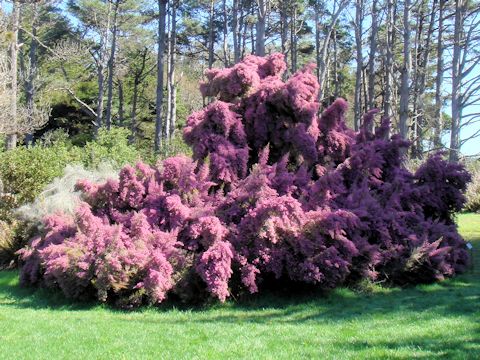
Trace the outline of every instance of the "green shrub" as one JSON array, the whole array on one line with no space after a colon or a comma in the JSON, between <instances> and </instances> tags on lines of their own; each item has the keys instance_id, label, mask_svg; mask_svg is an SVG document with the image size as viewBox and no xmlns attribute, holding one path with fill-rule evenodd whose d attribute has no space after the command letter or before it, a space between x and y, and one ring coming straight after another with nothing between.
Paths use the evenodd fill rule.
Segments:
<instances>
[{"instance_id":1,"label":"green shrub","mask_svg":"<svg viewBox=\"0 0 480 360\"><path fill-rule=\"evenodd\" d=\"M13 243L13 226L5 222L0 221L0 270L1 270L9 266L11 260L13 255L11 250L15 247Z\"/></svg>"},{"instance_id":2,"label":"green shrub","mask_svg":"<svg viewBox=\"0 0 480 360\"><path fill-rule=\"evenodd\" d=\"M130 133L129 129L114 127L109 131L102 129L99 130L96 140L88 142L82 150L83 154L82 162L86 168L96 168L102 163L109 162L114 168L119 168L127 164L135 163L141 159L140 153L135 146L130 145L128 140Z\"/></svg>"},{"instance_id":3,"label":"green shrub","mask_svg":"<svg viewBox=\"0 0 480 360\"><path fill-rule=\"evenodd\" d=\"M47 133L35 146L31 147L22 146L10 151L0 152L0 180L3 184L3 188L0 193L9 195L0 202L0 220L11 222L12 209L27 203L33 202L36 198L52 180L63 175L65 167L69 164L79 164L88 169L93 169L104 163L109 163L115 170L129 163L134 163L141 159L140 153L136 147L128 144L129 130L121 128L113 128L109 131L101 129L96 140L88 142L84 147L73 146L65 132L59 130Z\"/></svg>"},{"instance_id":4,"label":"green shrub","mask_svg":"<svg viewBox=\"0 0 480 360\"><path fill-rule=\"evenodd\" d=\"M190 146L186 144L183 138L182 132L177 131L174 137L167 142L165 142L160 150L160 158L163 159L181 154L190 157L192 156L192 151ZM152 161L153 164L157 161Z\"/></svg>"},{"instance_id":5,"label":"green shrub","mask_svg":"<svg viewBox=\"0 0 480 360\"><path fill-rule=\"evenodd\" d=\"M56 142L50 146L46 146L42 144L31 147L18 147L17 149L0 153L0 177L3 183L3 192L14 195L16 204L21 204L33 201L38 193L50 182L56 177L60 176L67 164L81 161L81 152L79 148L70 147L66 142Z\"/></svg>"},{"instance_id":6,"label":"green shrub","mask_svg":"<svg viewBox=\"0 0 480 360\"><path fill-rule=\"evenodd\" d=\"M27 244L27 240L31 238L34 234L35 228L32 227L25 223L14 220L10 222L0 221L0 270L16 266L18 259L16 252L22 248Z\"/></svg>"},{"instance_id":7,"label":"green shrub","mask_svg":"<svg viewBox=\"0 0 480 360\"><path fill-rule=\"evenodd\" d=\"M2 192L1 185L1 179L0 181L0 221L6 221L10 222L13 220L14 216L14 212L13 210L18 207L18 203L17 198L14 194L4 193Z\"/></svg>"},{"instance_id":8,"label":"green shrub","mask_svg":"<svg viewBox=\"0 0 480 360\"><path fill-rule=\"evenodd\" d=\"M470 183L467 188L466 195L467 201L465 207L465 211L470 212L480 212L480 161L477 160L476 162L469 164L468 168L472 175L472 179Z\"/></svg>"}]
</instances>

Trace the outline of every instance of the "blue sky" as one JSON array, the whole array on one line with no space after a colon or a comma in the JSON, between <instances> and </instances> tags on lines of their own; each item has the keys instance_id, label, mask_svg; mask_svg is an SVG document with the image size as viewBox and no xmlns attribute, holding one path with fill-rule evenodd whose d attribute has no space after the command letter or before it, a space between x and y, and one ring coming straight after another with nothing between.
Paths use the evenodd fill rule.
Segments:
<instances>
[{"instance_id":1,"label":"blue sky","mask_svg":"<svg viewBox=\"0 0 480 360\"><path fill-rule=\"evenodd\" d=\"M465 143L462 147L462 153L465 155L480 155L480 136L470 140ZM463 139L467 138L472 135L476 132L480 130L480 123L476 123L469 126L465 127L461 133L461 138ZM480 106L473 107L472 105L467 113L472 112L476 112L480 111Z\"/></svg>"}]
</instances>

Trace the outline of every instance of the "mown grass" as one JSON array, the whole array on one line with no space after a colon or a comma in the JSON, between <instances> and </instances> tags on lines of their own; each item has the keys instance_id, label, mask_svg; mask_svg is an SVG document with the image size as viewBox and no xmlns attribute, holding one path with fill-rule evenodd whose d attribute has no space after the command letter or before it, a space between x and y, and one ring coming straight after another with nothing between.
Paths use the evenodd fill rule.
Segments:
<instances>
[{"instance_id":1,"label":"mown grass","mask_svg":"<svg viewBox=\"0 0 480 360\"><path fill-rule=\"evenodd\" d=\"M76 304L67 301L60 296L41 290L35 291L18 287L17 272L0 272L0 359L139 359L144 358L167 359L363 359L408 359L415 358L480 359L480 215L465 214L458 217L462 234L474 244L474 268L467 273L450 280L435 284L401 289L397 288L385 289L374 287L371 292L356 292L346 289L339 289L323 296L317 294L277 297L265 295L238 303L219 304L203 308L178 309L171 306L161 309L147 308L132 312L125 312L93 304Z\"/></svg>"}]
</instances>

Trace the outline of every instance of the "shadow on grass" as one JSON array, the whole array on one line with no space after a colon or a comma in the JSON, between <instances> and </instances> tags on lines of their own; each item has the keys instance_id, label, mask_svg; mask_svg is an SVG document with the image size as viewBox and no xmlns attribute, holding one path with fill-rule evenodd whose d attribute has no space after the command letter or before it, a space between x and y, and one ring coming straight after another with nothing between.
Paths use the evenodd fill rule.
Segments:
<instances>
[{"instance_id":1,"label":"shadow on grass","mask_svg":"<svg viewBox=\"0 0 480 360\"><path fill-rule=\"evenodd\" d=\"M251 300L233 304L228 312L201 318L194 321L232 323L245 321L257 323L272 322L280 322L295 323L313 321L347 321L359 318L368 318L376 315L402 313L428 313L434 316L473 316L478 315L478 305L480 301L480 285L458 280L454 280L443 283L404 289L397 288L382 290L370 295L355 293L347 289L337 289L322 297L313 295L296 298L281 298L269 294Z\"/></svg>"},{"instance_id":2,"label":"shadow on grass","mask_svg":"<svg viewBox=\"0 0 480 360\"><path fill-rule=\"evenodd\" d=\"M86 302L80 302L76 300L67 299L63 294L57 291L46 289L42 289L23 287L18 284L18 270L0 271L0 306L14 307L19 308L44 309L75 310L86 310L98 306L98 304L92 301Z\"/></svg>"},{"instance_id":3,"label":"shadow on grass","mask_svg":"<svg viewBox=\"0 0 480 360\"><path fill-rule=\"evenodd\" d=\"M434 316L478 316L478 305L480 301L480 280L475 272L469 272L456 278L438 283L407 288L398 288L378 289L369 294L355 292L349 289L341 288L326 293L314 292L289 295L282 293L265 293L236 301L231 301L224 304L215 303L207 306L187 306L175 302L163 304L157 308L142 308L132 311L126 311L108 307L108 311L116 313L133 313L153 310L164 313L174 310L186 311L198 313L198 316L184 318L164 319L160 321L171 321L177 323L188 322L211 323L215 322L234 323L243 322L260 323L297 323L313 321L347 321L358 318L367 318L375 315L413 312L430 314ZM86 310L99 307L97 302L82 302L66 299L60 292L43 289L24 288L18 285L18 273L14 271L0 272L0 306L20 308L62 310Z\"/></svg>"}]
</instances>

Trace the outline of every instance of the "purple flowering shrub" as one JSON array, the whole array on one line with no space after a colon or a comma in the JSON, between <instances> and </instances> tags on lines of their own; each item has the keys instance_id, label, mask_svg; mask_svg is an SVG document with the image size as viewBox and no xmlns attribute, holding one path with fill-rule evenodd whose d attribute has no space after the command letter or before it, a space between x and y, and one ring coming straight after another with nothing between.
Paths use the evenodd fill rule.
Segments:
<instances>
[{"instance_id":1,"label":"purple flowering shrub","mask_svg":"<svg viewBox=\"0 0 480 360\"><path fill-rule=\"evenodd\" d=\"M362 129L357 133L347 127L345 117L348 105L344 99L338 99L319 116L318 87L312 67L307 67L283 82L282 75L286 67L281 55L275 54L264 58L251 56L229 69L210 70L201 88L203 95L215 99L208 106L190 116L184 131L185 140L192 146L194 158L172 157L152 167L141 163L123 168L118 179L99 184L82 181L76 186L83 192L83 201L74 216L56 214L45 219L45 231L20 252L22 260L21 280L23 284L42 285L59 288L69 297L95 297L102 301L119 301L124 304L159 303L171 294L185 300L210 295L224 302L233 292L259 292L267 284L308 284L327 289L365 279L382 280L399 284L411 284L439 280L463 271L468 263L466 247L454 224L453 214L462 208L469 174L462 166L444 161L441 154L433 155L413 174L403 166L405 152L409 144L396 135L390 136L390 125L387 119L374 132L370 130L376 111L372 110L364 116Z\"/></svg>"}]
</instances>

